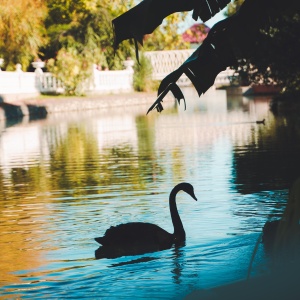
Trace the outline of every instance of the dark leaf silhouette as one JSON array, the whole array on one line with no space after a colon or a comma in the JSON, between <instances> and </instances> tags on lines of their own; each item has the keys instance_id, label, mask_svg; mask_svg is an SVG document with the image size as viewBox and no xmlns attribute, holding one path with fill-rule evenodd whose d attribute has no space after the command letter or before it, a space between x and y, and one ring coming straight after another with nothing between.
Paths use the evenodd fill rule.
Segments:
<instances>
[{"instance_id":1,"label":"dark leaf silhouette","mask_svg":"<svg viewBox=\"0 0 300 300\"><path fill-rule=\"evenodd\" d=\"M200 96L206 92L213 84L217 75L228 67L233 65L240 59L250 58L255 52L260 51L257 39L261 29L272 24L272 19L282 12L283 8L279 4L279 0L272 1L268 0L246 0L239 11L235 15L217 23L209 32L207 37L195 52L177 69L164 78L161 83L158 90L158 98L148 111L148 113L162 102L164 96L171 91L177 99L178 92L174 93L174 89L170 88L175 85L179 89L176 82L184 73L191 81ZM285 9L299 9L300 4L293 0L287 0ZM254 23L253 16L256 16Z\"/></svg>"},{"instance_id":2,"label":"dark leaf silhouette","mask_svg":"<svg viewBox=\"0 0 300 300\"><path fill-rule=\"evenodd\" d=\"M152 33L162 22L165 17L176 12L190 11L193 10L193 17L196 21L199 16L204 23L226 6L231 0L163 0L165 1L157 0L145 0L140 3L125 13L116 18L112 21L114 29L115 35L114 45L115 49L124 40L133 38L135 42L136 54L138 59L137 41L142 45L144 35Z\"/></svg>"},{"instance_id":3,"label":"dark leaf silhouette","mask_svg":"<svg viewBox=\"0 0 300 300\"><path fill-rule=\"evenodd\" d=\"M163 107L161 103L166 94L170 91L172 92L175 98L178 102L179 105L182 98L184 100L185 108L186 110L186 104L184 96L182 92L176 83L172 82L174 83L170 83L162 92L158 97L157 99L149 109L147 112L147 114L152 110L155 108L156 108L158 112L161 112L163 109Z\"/></svg>"},{"instance_id":4,"label":"dark leaf silhouette","mask_svg":"<svg viewBox=\"0 0 300 300\"><path fill-rule=\"evenodd\" d=\"M271 25L274 18L288 9L292 9L300 11L300 0L285 0L284 6L280 0L245 0L239 11L234 15L216 24L210 31L207 37L199 48L177 69L163 79L158 90L158 97L154 104L150 107L147 113L156 108L159 112L163 110L162 102L167 93L171 90L178 102L185 98L176 83L182 74L185 74L192 82L200 96L204 93L212 86L217 75L228 66L232 66L240 59L245 59L249 58L260 50L257 42L260 31L266 27ZM113 20L115 32L115 49L124 39L134 38L136 47L136 53L138 56L137 41L142 45L144 35L152 33L165 17L175 12L193 10L193 18L196 19L199 17L205 22L227 5L231 1L227 0L145 0L124 14Z\"/></svg>"}]
</instances>

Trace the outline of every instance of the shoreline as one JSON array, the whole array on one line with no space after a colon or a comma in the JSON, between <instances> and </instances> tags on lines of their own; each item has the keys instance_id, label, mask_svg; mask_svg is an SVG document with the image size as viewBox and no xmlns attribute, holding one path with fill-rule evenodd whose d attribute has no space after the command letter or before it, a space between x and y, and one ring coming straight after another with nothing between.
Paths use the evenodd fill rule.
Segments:
<instances>
[{"instance_id":1,"label":"shoreline","mask_svg":"<svg viewBox=\"0 0 300 300\"><path fill-rule=\"evenodd\" d=\"M149 105L149 107L153 104L157 97L156 92L130 92L132 93L112 94L108 94L84 96L71 96L67 97L57 96L43 96L29 99L19 100L12 102L1 101L1 95L0 98L0 120L7 120L19 118L23 118L24 116L28 116L33 119L44 118L49 114L65 112L78 111L109 109L115 107L131 107L141 105ZM167 96L168 100L173 97Z\"/></svg>"}]
</instances>

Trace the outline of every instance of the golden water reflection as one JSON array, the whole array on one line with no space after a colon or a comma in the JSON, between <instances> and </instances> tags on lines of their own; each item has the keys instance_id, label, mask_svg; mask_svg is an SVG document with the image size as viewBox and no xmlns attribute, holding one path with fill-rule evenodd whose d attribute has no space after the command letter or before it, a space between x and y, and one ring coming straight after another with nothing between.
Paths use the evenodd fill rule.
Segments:
<instances>
[{"instance_id":1,"label":"golden water reflection","mask_svg":"<svg viewBox=\"0 0 300 300\"><path fill-rule=\"evenodd\" d=\"M34 269L43 265L45 261L44 256L49 250L43 246L44 235L48 233L44 230L45 224L42 217L46 215L51 216L51 212L47 208L46 203L52 200L47 197L40 197L23 194L23 195L14 199L2 199L1 204L1 213L0 217L1 229L0 247L1 267L1 285L5 285L9 283L18 283L23 274L15 274L16 271Z\"/></svg>"}]
</instances>

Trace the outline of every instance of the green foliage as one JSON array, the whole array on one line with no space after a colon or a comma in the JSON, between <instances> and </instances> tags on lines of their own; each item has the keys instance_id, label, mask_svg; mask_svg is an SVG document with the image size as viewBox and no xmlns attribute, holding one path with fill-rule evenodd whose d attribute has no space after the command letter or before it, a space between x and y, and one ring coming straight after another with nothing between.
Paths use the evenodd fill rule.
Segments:
<instances>
[{"instance_id":1,"label":"green foliage","mask_svg":"<svg viewBox=\"0 0 300 300\"><path fill-rule=\"evenodd\" d=\"M49 13L46 22L47 31L51 41L47 48L42 49L47 58L54 58L61 47L70 47L75 43L82 49L77 49L79 53L85 52L89 52L94 63L106 66L110 69L121 69L123 65L123 61L129 56L134 56L134 46L131 41L125 41L119 45L116 54L113 48L113 42L114 38L111 23L113 19L123 13L136 4L134 0L126 1L125 5L123 0L112 1L104 0L88 0L70 1L48 0L48 7ZM144 50L182 49L188 47L188 44L183 41L178 29L186 14L185 12L168 16L160 27L155 30L153 34L147 36L144 42Z\"/></svg>"},{"instance_id":2,"label":"green foliage","mask_svg":"<svg viewBox=\"0 0 300 300\"><path fill-rule=\"evenodd\" d=\"M67 48L72 47L78 51L79 55L83 55L90 58L92 63L99 64L110 69L120 69L125 58L131 55L132 51L129 46L129 43L124 43L114 56L113 42L114 38L111 22L114 17L126 10L121 0L112 2L107 0L89 0L69 1L49 0L48 5L49 13L46 22L47 29L51 42L48 47L43 50L47 58L54 58L59 50L63 47ZM133 5L133 1L129 1L129 6Z\"/></svg>"},{"instance_id":3,"label":"green foliage","mask_svg":"<svg viewBox=\"0 0 300 300\"><path fill-rule=\"evenodd\" d=\"M78 54L75 48L69 47L71 48L64 48L60 49L57 56L55 60L53 59L48 60L47 67L57 78L63 82L65 89L66 95L83 95L83 90L82 83L86 81L90 77L91 71L91 67L87 59L83 56Z\"/></svg>"},{"instance_id":4,"label":"green foliage","mask_svg":"<svg viewBox=\"0 0 300 300\"><path fill-rule=\"evenodd\" d=\"M133 84L134 90L139 91L148 92L153 90L154 84L153 80L152 79L152 66L150 61L142 54L139 59L140 63L139 65L136 61L133 67L134 69Z\"/></svg>"},{"instance_id":5,"label":"green foliage","mask_svg":"<svg viewBox=\"0 0 300 300\"><path fill-rule=\"evenodd\" d=\"M264 84L278 84L283 88L282 91L286 93L300 93L300 65L298 55L300 44L300 14L296 11L290 10L275 19L270 20L269 26L261 30L257 39L253 41L254 55L248 59L241 59L232 67L237 70L242 78L243 84L247 85L251 83ZM231 17L240 7L245 0L236 0L228 5L227 15Z\"/></svg>"},{"instance_id":6,"label":"green foliage","mask_svg":"<svg viewBox=\"0 0 300 300\"><path fill-rule=\"evenodd\" d=\"M186 13L177 13L167 16L162 24L155 30L152 34L145 36L143 50L147 51L168 50L174 50L185 49L189 48L189 44L183 40L182 35L178 33L180 25L184 20Z\"/></svg>"},{"instance_id":7,"label":"green foliage","mask_svg":"<svg viewBox=\"0 0 300 300\"><path fill-rule=\"evenodd\" d=\"M272 21L271 26L262 31L256 43L256 50L254 56L247 60L241 60L235 67L240 73L245 74L250 82L270 84L276 83L281 85L284 92L289 93L300 92L300 65L298 57L299 56L300 38L299 34L300 30L300 14L294 11L291 11L286 14L279 17Z\"/></svg>"},{"instance_id":8,"label":"green foliage","mask_svg":"<svg viewBox=\"0 0 300 300\"><path fill-rule=\"evenodd\" d=\"M114 17L125 9L120 1L111 2L107 0L87 0L71 1L49 0L48 5L49 14L46 21L46 25L50 40L49 45L43 49L45 56L49 61L48 66L50 71L63 81L67 88L67 94L76 94L81 93L80 80L86 80L91 75L92 65L96 64L108 69L122 69L125 58L132 55L132 50L128 42L121 45L120 49L115 54L113 47L113 32L111 22ZM76 73L79 67L80 72Z\"/></svg>"},{"instance_id":9,"label":"green foliage","mask_svg":"<svg viewBox=\"0 0 300 300\"><path fill-rule=\"evenodd\" d=\"M25 71L34 59L42 56L47 62L47 68L65 83L67 94L81 94L80 81L85 80L90 76L93 63L112 70L123 68L123 62L128 56L134 57L134 46L131 41L127 40L121 43L115 53L113 46L114 37L113 35L112 20L137 4L135 0L124 1L120 0L113 1L107 0L79 0L75 1L65 0L24 0L14 1L2 0L0 6L0 54L5 60L7 70L14 69L16 63L21 63ZM168 16L160 26L150 35L145 38L143 50L183 49L188 47L188 43L183 42L181 34L178 34L178 29L187 13L178 13ZM141 57L141 65L136 64L135 89L144 91L152 89L150 63L145 58Z\"/></svg>"},{"instance_id":10,"label":"green foliage","mask_svg":"<svg viewBox=\"0 0 300 300\"><path fill-rule=\"evenodd\" d=\"M21 0L17 1L1 0L0 3L0 55L5 61L5 66L6 70L15 70L15 66L17 63L21 63L25 71L33 60L33 59L38 57L40 53L39 49L47 43L46 32L44 22L47 12L45 4L43 0Z\"/></svg>"},{"instance_id":11,"label":"green foliage","mask_svg":"<svg viewBox=\"0 0 300 300\"><path fill-rule=\"evenodd\" d=\"M226 16L229 17L235 14L239 9L244 2L246 0L235 0L230 3L229 3L227 7L227 11L225 13Z\"/></svg>"}]
</instances>

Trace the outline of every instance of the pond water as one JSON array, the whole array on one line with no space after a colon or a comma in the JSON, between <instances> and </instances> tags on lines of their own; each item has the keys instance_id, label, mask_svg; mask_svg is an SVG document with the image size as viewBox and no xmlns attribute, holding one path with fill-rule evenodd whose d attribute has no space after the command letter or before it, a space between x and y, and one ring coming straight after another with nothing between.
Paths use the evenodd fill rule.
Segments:
<instances>
[{"instance_id":1,"label":"pond water","mask_svg":"<svg viewBox=\"0 0 300 300\"><path fill-rule=\"evenodd\" d=\"M186 88L187 110L170 104L161 114L153 112L146 116L147 106L118 108L104 111L88 111L80 113L54 114L43 120L2 125L0 140L0 266L0 296L11 299L72 299L76 298L107 299L182 299L195 289L212 287L246 278L252 253L264 223L270 219L279 217L284 209L288 194L288 188L300 172L300 133L299 118L274 115L269 110L269 99L264 97L248 98L239 96L227 97L225 91L210 91L199 99L193 89ZM169 193L176 184L183 181L189 182L194 186L197 202L181 191L177 196L177 205L187 235L186 246L147 254L109 259L95 259L95 250L99 248L93 237L101 236L110 225L134 221L154 223L171 232L172 228L168 204ZM252 265L251 276L265 272L267 268L267 257L261 244ZM265 124L256 124L257 120L265 119Z\"/></svg>"}]
</instances>

